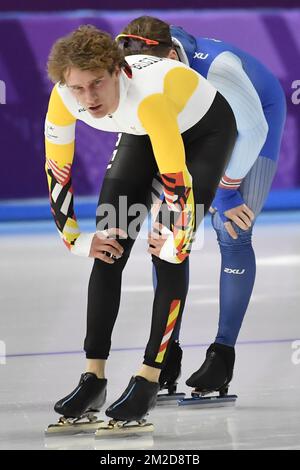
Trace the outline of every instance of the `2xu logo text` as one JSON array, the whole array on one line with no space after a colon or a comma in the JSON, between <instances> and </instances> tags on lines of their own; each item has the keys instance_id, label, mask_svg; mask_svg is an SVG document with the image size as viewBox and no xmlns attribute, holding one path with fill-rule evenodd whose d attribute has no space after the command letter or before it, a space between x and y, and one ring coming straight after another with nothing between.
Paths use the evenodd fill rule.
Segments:
<instances>
[{"instance_id":1,"label":"2xu logo text","mask_svg":"<svg viewBox=\"0 0 300 470\"><path fill-rule=\"evenodd\" d=\"M224 268L224 272L228 273L229 274L236 274L240 275L244 273L245 271L245 269L240 270L238 269Z\"/></svg>"}]
</instances>

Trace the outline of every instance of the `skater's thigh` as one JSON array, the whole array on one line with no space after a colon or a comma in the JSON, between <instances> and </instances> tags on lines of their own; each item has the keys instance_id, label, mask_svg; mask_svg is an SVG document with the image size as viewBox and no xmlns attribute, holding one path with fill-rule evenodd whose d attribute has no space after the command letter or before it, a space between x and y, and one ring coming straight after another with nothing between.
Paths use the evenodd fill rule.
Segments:
<instances>
[{"instance_id":1,"label":"skater's thigh","mask_svg":"<svg viewBox=\"0 0 300 470\"><path fill-rule=\"evenodd\" d=\"M268 124L268 132L266 140L258 158L244 179L240 188L244 201L252 209L256 218L261 211L270 190L273 179L276 172L282 137L286 116L286 101L282 89L277 80L272 83L273 102L264 107L264 112L266 120Z\"/></svg>"},{"instance_id":2,"label":"skater's thigh","mask_svg":"<svg viewBox=\"0 0 300 470\"><path fill-rule=\"evenodd\" d=\"M211 134L187 145L186 152L187 166L192 177L193 183L194 200L197 205L202 206L202 211L197 211L198 216L196 224L198 227L202 216L206 214L211 204L220 180L222 176L233 145L233 139L229 139L225 136L221 134Z\"/></svg>"},{"instance_id":3,"label":"skater's thigh","mask_svg":"<svg viewBox=\"0 0 300 470\"><path fill-rule=\"evenodd\" d=\"M240 191L247 206L254 212L255 218L259 215L262 209L270 190L277 167L277 161L269 158L260 156L256 161L244 179L240 187Z\"/></svg>"},{"instance_id":4,"label":"skater's thigh","mask_svg":"<svg viewBox=\"0 0 300 470\"><path fill-rule=\"evenodd\" d=\"M154 176L158 171L150 139L147 135L138 136L124 133L118 136L112 156L106 170L105 179L123 179L137 186L145 185L149 187Z\"/></svg>"}]
</instances>

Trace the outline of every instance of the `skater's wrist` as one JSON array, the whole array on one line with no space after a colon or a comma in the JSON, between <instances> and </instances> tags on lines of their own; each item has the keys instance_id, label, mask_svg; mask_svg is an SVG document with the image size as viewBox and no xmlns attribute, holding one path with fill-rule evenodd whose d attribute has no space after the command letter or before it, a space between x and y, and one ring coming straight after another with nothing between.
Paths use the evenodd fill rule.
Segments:
<instances>
[{"instance_id":1,"label":"skater's wrist","mask_svg":"<svg viewBox=\"0 0 300 470\"><path fill-rule=\"evenodd\" d=\"M238 189L228 189L218 188L216 192L215 197L211 206L218 211L220 216L223 221L227 221L227 217L223 214L227 211L244 204L244 201L242 196Z\"/></svg>"},{"instance_id":2,"label":"skater's wrist","mask_svg":"<svg viewBox=\"0 0 300 470\"><path fill-rule=\"evenodd\" d=\"M71 252L76 255L79 256L85 257L89 257L92 241L95 234L96 233L81 233L77 239L75 243L71 248Z\"/></svg>"}]
</instances>

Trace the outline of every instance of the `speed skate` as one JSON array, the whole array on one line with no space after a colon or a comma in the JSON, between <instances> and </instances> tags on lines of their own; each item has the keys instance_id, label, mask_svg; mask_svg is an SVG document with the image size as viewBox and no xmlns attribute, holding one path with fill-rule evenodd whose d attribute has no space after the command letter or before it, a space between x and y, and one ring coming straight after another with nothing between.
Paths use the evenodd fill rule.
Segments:
<instances>
[{"instance_id":1,"label":"speed skate","mask_svg":"<svg viewBox=\"0 0 300 470\"><path fill-rule=\"evenodd\" d=\"M194 388L191 394L192 398L183 399L178 402L179 406L215 407L234 406L238 395L228 395L229 385L233 376L233 371L235 359L235 354L234 347L216 343L212 343L207 350L205 361L197 371L193 373L186 382L187 385Z\"/></svg>"},{"instance_id":2,"label":"speed skate","mask_svg":"<svg viewBox=\"0 0 300 470\"><path fill-rule=\"evenodd\" d=\"M68 434L89 433L94 433L95 431L103 421L97 419L96 412L98 414L106 399L106 387L107 383L106 379L98 379L96 375L92 373L86 372L81 375L78 386L72 392L60 400L55 404L54 409L57 413L61 415L57 423L49 425L45 432L46 435Z\"/></svg>"},{"instance_id":3,"label":"speed skate","mask_svg":"<svg viewBox=\"0 0 300 470\"><path fill-rule=\"evenodd\" d=\"M214 394L210 396L206 396L207 392L197 391L196 389L191 392L191 398L185 398L178 401L178 406L193 406L198 408L219 407L225 407L234 406L237 399L237 395L233 394L228 396L228 390L220 390L218 395Z\"/></svg>"},{"instance_id":4,"label":"speed skate","mask_svg":"<svg viewBox=\"0 0 300 470\"><path fill-rule=\"evenodd\" d=\"M156 403L157 393L159 389L159 384L154 382L150 382L142 376L132 376L127 387L119 399L109 406L105 412L110 419L109 421L101 424L96 433L96 437L107 437L120 436L149 433L153 432L154 428L153 424L146 422L145 416L147 416L150 410L154 408Z\"/></svg>"}]
</instances>

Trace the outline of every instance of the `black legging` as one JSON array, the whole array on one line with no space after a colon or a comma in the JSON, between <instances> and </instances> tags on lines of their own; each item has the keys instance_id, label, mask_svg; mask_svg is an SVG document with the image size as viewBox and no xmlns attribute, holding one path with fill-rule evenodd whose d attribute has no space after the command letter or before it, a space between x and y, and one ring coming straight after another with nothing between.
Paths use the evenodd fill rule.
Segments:
<instances>
[{"instance_id":1,"label":"black legging","mask_svg":"<svg viewBox=\"0 0 300 470\"><path fill-rule=\"evenodd\" d=\"M208 112L197 124L182 134L185 150L187 166L193 180L194 204L204 204L204 214L209 208L233 147L236 137L236 126L233 112L224 98L218 93ZM119 227L119 196L126 196L128 208L133 204L143 204L150 208L152 180L158 172L149 137L123 134L107 170L100 193L98 209L102 204L112 204L116 210L116 226L126 231L127 227ZM84 347L88 359L107 359L110 350L112 330L117 317L120 300L122 274L136 237L129 237L125 240L118 240L125 250L123 256L112 265L95 259L90 279L88 293L87 331ZM159 368L163 367L167 352L163 356L158 352L164 349L165 344L169 345L168 325L174 332L175 327L170 321L175 317L175 325L180 319L183 311L188 288L186 276L186 260L179 264L173 264L152 256L157 278L153 307L151 331L144 358L144 364ZM104 220L104 216L97 216L97 228ZM128 216L128 226L135 218ZM101 230L115 227L101 226ZM201 220L196 221L197 227Z\"/></svg>"}]
</instances>

